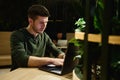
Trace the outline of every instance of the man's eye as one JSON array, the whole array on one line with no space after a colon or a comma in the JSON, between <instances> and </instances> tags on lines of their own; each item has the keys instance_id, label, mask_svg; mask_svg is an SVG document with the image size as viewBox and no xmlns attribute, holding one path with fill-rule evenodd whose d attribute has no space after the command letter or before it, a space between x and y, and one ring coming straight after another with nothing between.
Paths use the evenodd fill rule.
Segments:
<instances>
[{"instance_id":1,"label":"man's eye","mask_svg":"<svg viewBox=\"0 0 120 80\"><path fill-rule=\"evenodd\" d=\"M42 22L40 22L40 24L45 24Z\"/></svg>"}]
</instances>

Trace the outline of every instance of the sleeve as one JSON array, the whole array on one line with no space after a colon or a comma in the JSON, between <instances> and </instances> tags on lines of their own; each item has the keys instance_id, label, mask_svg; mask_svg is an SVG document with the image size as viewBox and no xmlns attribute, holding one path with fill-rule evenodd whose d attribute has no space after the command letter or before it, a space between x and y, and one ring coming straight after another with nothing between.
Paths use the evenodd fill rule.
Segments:
<instances>
[{"instance_id":1,"label":"sleeve","mask_svg":"<svg viewBox=\"0 0 120 80\"><path fill-rule=\"evenodd\" d=\"M58 57L58 56L60 53L64 53L64 52L57 48L48 35L46 33L47 43L47 50L51 50L49 51L52 52L53 56Z\"/></svg>"},{"instance_id":2,"label":"sleeve","mask_svg":"<svg viewBox=\"0 0 120 80\"><path fill-rule=\"evenodd\" d=\"M25 48L24 35L21 33L23 32L13 32L11 35L10 41L11 47L11 51L12 61L12 65L19 67L26 67L28 63L28 61L29 55L28 57L26 50L25 52Z\"/></svg>"}]
</instances>

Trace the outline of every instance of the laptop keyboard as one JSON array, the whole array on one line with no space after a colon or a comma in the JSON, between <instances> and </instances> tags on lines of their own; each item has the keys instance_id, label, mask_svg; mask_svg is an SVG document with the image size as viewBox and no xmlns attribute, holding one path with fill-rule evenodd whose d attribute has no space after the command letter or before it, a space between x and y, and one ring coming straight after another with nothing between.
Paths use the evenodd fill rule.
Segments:
<instances>
[{"instance_id":1,"label":"laptop keyboard","mask_svg":"<svg viewBox=\"0 0 120 80\"><path fill-rule=\"evenodd\" d=\"M55 66L51 65L48 65L40 67L40 69L51 72L55 72L56 73L61 74L62 70L62 66Z\"/></svg>"}]
</instances>

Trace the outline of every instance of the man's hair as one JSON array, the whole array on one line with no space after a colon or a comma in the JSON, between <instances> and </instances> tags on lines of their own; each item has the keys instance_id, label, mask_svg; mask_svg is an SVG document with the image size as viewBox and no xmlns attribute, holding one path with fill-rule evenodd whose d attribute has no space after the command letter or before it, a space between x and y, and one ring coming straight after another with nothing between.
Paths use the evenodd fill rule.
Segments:
<instances>
[{"instance_id":1,"label":"man's hair","mask_svg":"<svg viewBox=\"0 0 120 80\"><path fill-rule=\"evenodd\" d=\"M48 17L50 16L50 14L48 10L45 6L41 5L32 5L28 10L28 17L33 18L31 19L35 20L37 16L41 16Z\"/></svg>"}]
</instances>

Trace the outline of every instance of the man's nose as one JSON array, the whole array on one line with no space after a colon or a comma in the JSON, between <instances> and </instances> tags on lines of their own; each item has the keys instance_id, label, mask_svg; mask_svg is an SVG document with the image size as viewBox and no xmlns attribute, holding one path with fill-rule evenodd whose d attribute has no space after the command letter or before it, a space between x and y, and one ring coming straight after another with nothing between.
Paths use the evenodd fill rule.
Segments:
<instances>
[{"instance_id":1,"label":"man's nose","mask_svg":"<svg viewBox=\"0 0 120 80\"><path fill-rule=\"evenodd\" d=\"M46 26L45 25L45 23L42 23L42 27Z\"/></svg>"}]
</instances>

